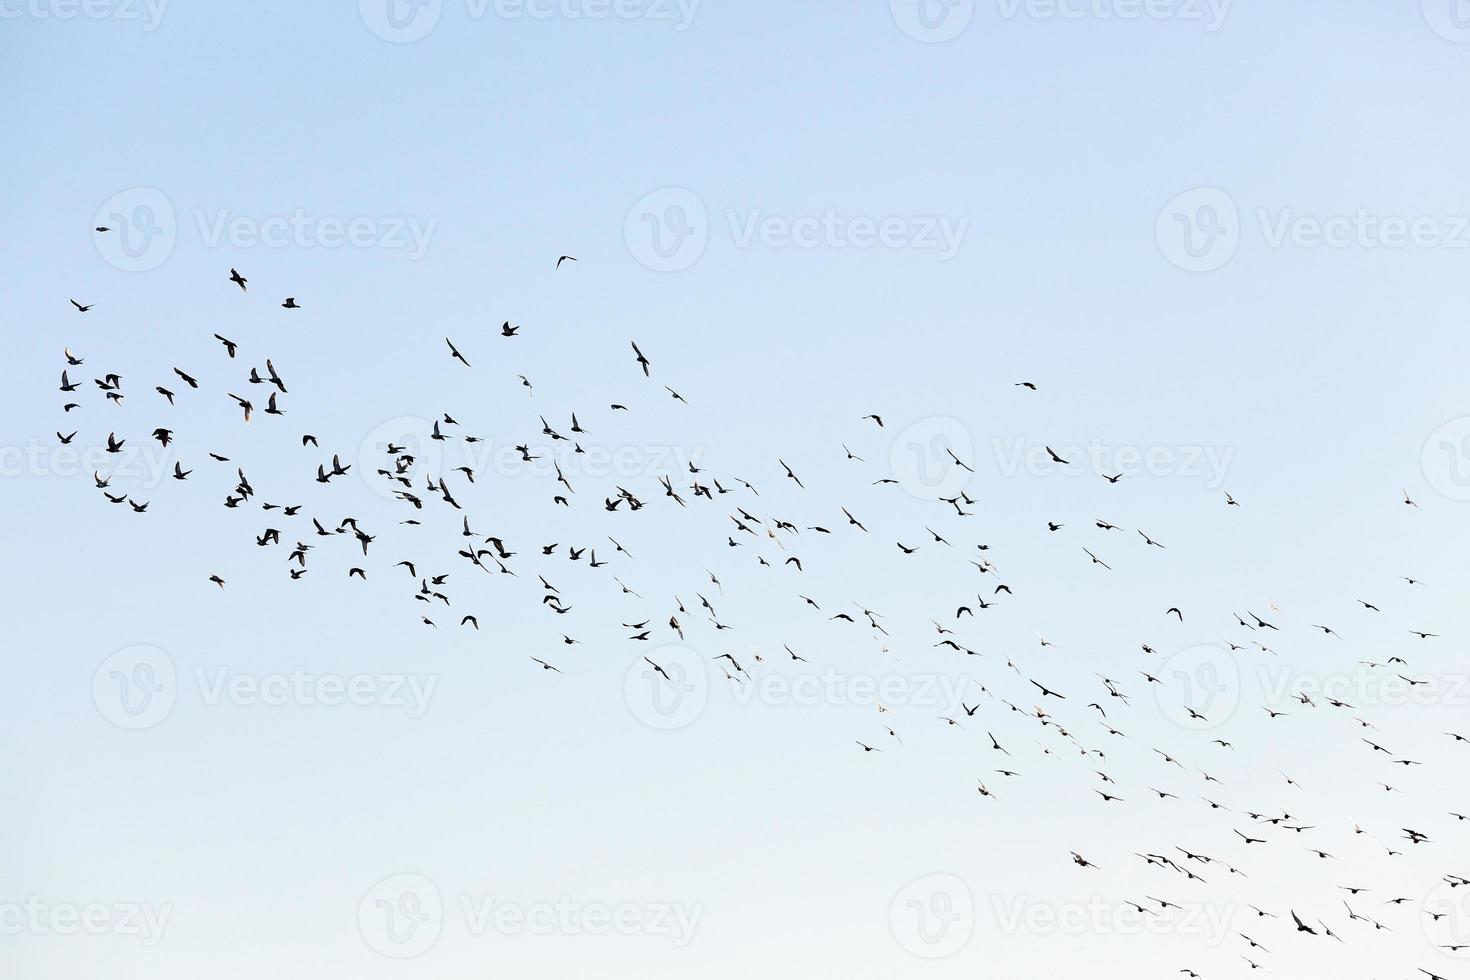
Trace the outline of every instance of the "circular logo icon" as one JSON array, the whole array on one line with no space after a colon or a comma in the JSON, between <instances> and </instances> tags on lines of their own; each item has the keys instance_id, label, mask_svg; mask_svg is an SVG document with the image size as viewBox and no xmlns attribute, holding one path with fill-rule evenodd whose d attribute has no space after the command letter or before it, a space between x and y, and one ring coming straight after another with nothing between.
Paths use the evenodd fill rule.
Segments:
<instances>
[{"instance_id":1,"label":"circular logo icon","mask_svg":"<svg viewBox=\"0 0 1470 980\"><path fill-rule=\"evenodd\" d=\"M1428 26L1440 37L1455 43L1470 43L1470 3L1465 0L1421 0L1422 13Z\"/></svg>"},{"instance_id":2,"label":"circular logo icon","mask_svg":"<svg viewBox=\"0 0 1470 980\"><path fill-rule=\"evenodd\" d=\"M452 438L456 447L463 444L450 426L450 435L445 435L442 420L438 425L440 439L435 439L436 422L417 416L400 416L382 422L366 435L360 445L354 470L376 494L385 498L395 498L398 492L412 493L422 498L425 474L437 481L444 477L446 446ZM330 476L333 467L331 461L323 461L322 466L324 475ZM409 480L411 485L405 487L399 477Z\"/></svg>"},{"instance_id":3,"label":"circular logo icon","mask_svg":"<svg viewBox=\"0 0 1470 980\"><path fill-rule=\"evenodd\" d=\"M358 0L359 12L364 25L377 37L392 43L409 43L420 40L432 32L438 23L442 12L442 0Z\"/></svg>"},{"instance_id":4,"label":"circular logo icon","mask_svg":"<svg viewBox=\"0 0 1470 980\"><path fill-rule=\"evenodd\" d=\"M709 696L709 675L707 662L692 649L681 645L668 645L656 649L632 664L625 675L624 688L625 701L633 715L650 727L661 730L676 730L692 724L704 710Z\"/></svg>"},{"instance_id":5,"label":"circular logo icon","mask_svg":"<svg viewBox=\"0 0 1470 980\"><path fill-rule=\"evenodd\" d=\"M1421 924L1426 938L1445 955L1470 959L1470 884L1442 881L1427 895L1422 906Z\"/></svg>"},{"instance_id":6,"label":"circular logo icon","mask_svg":"<svg viewBox=\"0 0 1470 980\"><path fill-rule=\"evenodd\" d=\"M1195 730L1209 730L1221 726L1232 717L1240 701L1241 678L1239 668L1228 649L1210 644L1199 644L1179 651L1168 657L1157 672L1160 684L1149 683L1159 708L1166 717L1183 727Z\"/></svg>"},{"instance_id":7,"label":"circular logo icon","mask_svg":"<svg viewBox=\"0 0 1470 980\"><path fill-rule=\"evenodd\" d=\"M956 497L968 485L973 473L965 467L974 467L974 443L969 429L958 419L940 415L917 420L898 433L890 449L890 473L910 495L926 500Z\"/></svg>"},{"instance_id":8,"label":"circular logo icon","mask_svg":"<svg viewBox=\"0 0 1470 980\"><path fill-rule=\"evenodd\" d=\"M1158 215L1155 230L1157 244L1162 254L1175 266L1190 272L1207 272L1221 268L1233 257L1239 245L1241 233L1237 206L1229 194L1217 188L1194 188L1173 197Z\"/></svg>"},{"instance_id":9,"label":"circular logo icon","mask_svg":"<svg viewBox=\"0 0 1470 980\"><path fill-rule=\"evenodd\" d=\"M916 878L897 893L890 904L889 921L891 932L901 947L913 955L928 959L939 959L955 955L968 943L975 929L976 916L973 896L967 884L957 876L946 873L932 873Z\"/></svg>"},{"instance_id":10,"label":"circular logo icon","mask_svg":"<svg viewBox=\"0 0 1470 980\"><path fill-rule=\"evenodd\" d=\"M644 267L656 272L674 272L690 268L702 256L708 243L709 231L707 213L702 198L687 188L664 188L646 195L633 205L625 219L625 241L630 254Z\"/></svg>"},{"instance_id":11,"label":"circular logo icon","mask_svg":"<svg viewBox=\"0 0 1470 980\"><path fill-rule=\"evenodd\" d=\"M435 883L424 875L413 873L400 873L384 878L369 889L358 905L358 923L360 934L369 947L381 955L398 960L420 956L433 947L440 937L443 926L443 905L440 893Z\"/></svg>"},{"instance_id":12,"label":"circular logo icon","mask_svg":"<svg viewBox=\"0 0 1470 980\"><path fill-rule=\"evenodd\" d=\"M177 697L177 677L174 663L166 652L151 645L136 645L114 652L100 664L93 676L92 693L94 703L101 715L116 726L129 730L144 730L158 725L170 715Z\"/></svg>"},{"instance_id":13,"label":"circular logo icon","mask_svg":"<svg viewBox=\"0 0 1470 980\"><path fill-rule=\"evenodd\" d=\"M1457 501L1470 501L1470 416L1461 416L1447 421L1435 429L1426 440L1421 451L1421 467L1426 479L1435 490L1447 498Z\"/></svg>"},{"instance_id":14,"label":"circular logo icon","mask_svg":"<svg viewBox=\"0 0 1470 980\"><path fill-rule=\"evenodd\" d=\"M99 207L94 216L93 242L100 256L111 266L125 272L149 271L163 264L171 255L177 240L177 223L173 203L163 192L151 187L133 187L115 194Z\"/></svg>"},{"instance_id":15,"label":"circular logo icon","mask_svg":"<svg viewBox=\"0 0 1470 980\"><path fill-rule=\"evenodd\" d=\"M975 10L974 0L890 0L891 13L895 23L909 37L924 43L941 43L952 40L964 32L972 21Z\"/></svg>"}]
</instances>

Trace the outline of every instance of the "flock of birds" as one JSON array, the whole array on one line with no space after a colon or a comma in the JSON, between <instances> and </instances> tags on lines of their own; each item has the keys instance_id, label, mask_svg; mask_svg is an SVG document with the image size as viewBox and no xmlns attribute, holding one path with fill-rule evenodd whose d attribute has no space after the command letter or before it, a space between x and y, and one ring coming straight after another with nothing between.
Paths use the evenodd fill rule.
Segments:
<instances>
[{"instance_id":1,"label":"flock of birds","mask_svg":"<svg viewBox=\"0 0 1470 980\"><path fill-rule=\"evenodd\" d=\"M960 539L977 502L963 489L932 501L933 520L882 540L854 507L821 501L801 479L801 460L774 457L763 473L725 474L689 462L683 479L589 489L575 484L556 453L581 453L587 429L571 407L528 413L525 428L537 432L514 447L524 462L540 459L530 443L550 440L550 505L599 511L604 533L593 543L533 540L534 528L487 534L467 510L478 473L469 465L431 473L414 446L386 444L369 479L400 508L396 521L435 548L433 533L452 527L459 544L438 541L436 558L378 554L376 529L359 517L323 518L330 496L319 496L310 514L304 505L271 502L225 449L190 467L174 461L172 481L198 483L209 466L226 508L261 510L269 523L253 539L258 549L281 548L291 580L307 577L318 548L344 554L348 579L367 579L369 573L403 576L424 627L480 630L479 616L451 599L452 575L511 576L534 585L541 606L556 624L577 623L577 589L556 585L552 561L578 562L599 575L578 579L581 587L608 590L635 612L614 627L659 678L676 681L640 646L709 631L718 645L735 626L721 616L725 585L712 570L682 597L651 603L629 585L635 556L620 541L620 523L702 506L726 515L725 553L795 582L806 581L805 552L827 535L854 535L905 560L922 550L973 571L977 582L923 627L935 647L959 656L982 656L959 631L978 614L1014 595L987 544L968 549ZM1056 678L1058 663L1033 673L1008 656L998 679L979 684L940 725L975 725L985 733L981 751L996 767L973 787L986 807L1013 798L996 787L1024 782L1022 770L1047 755L1083 759L1099 806L1126 806L1136 795L1186 806L1196 797L1219 819L1218 836L1210 847L1169 845L1098 859L1104 865L1127 859L1143 862L1170 898L1144 896L1128 904L1143 915L1164 916L1217 875L1246 878L1259 850L1295 847L1339 868L1341 899L1332 906L1291 907L1264 896L1252 910L1253 928L1239 933L1239 971L1269 970L1274 950L1291 943L1372 943L1380 931L1416 928L1415 915L1437 922L1448 912L1422 907L1422 896L1439 885L1470 895L1470 880L1448 864L1465 857L1466 812L1427 813L1418 808L1398 825L1335 831L1308 815L1312 800L1298 780L1282 772L1283 786L1303 802L1290 808L1218 802L1223 782L1178 750L1149 746L1159 779L1125 790L1110 775L1107 746L1123 740L1137 686L1164 685L1150 662L1159 651L1145 642L1133 680L1110 676ZM209 392L195 366L164 366L150 384L161 417L197 398L229 398L246 424L263 414L279 425L290 389L271 357L245 370L248 346L215 332L220 361L208 371L236 370L239 381ZM1302 692L1289 705L1259 706L1272 721L1308 711L1333 713L1361 747L1363 770L1382 793L1411 798L1414 788L1390 774L1417 770L1425 760L1398 753L1394 733L1380 732L1346 699ZM1433 848L1448 840L1440 881L1416 881L1404 894L1354 880L1359 841L1400 857L1406 848ZM1266 653L1293 629L1342 638L1332 623L1289 624L1273 605L1227 614L1229 653ZM864 603L835 604L808 594L819 589L790 588L790 600L803 614L885 645L898 627ZM122 376L104 372L84 384L84 359L67 347L60 373L63 418L82 408L83 391L119 404L127 395ZM115 455L142 438L171 446L175 423L164 422L147 433L120 433L100 425L85 438ZM362 464L321 452L316 435L296 432L290 440L316 451L314 482L328 488ZM681 393L656 378L655 363L634 340L627 348L627 384L659 385L659 396L687 405ZM787 483L811 505L800 520L768 512L758 487L767 480ZM881 735L854 734L852 751L866 755L902 747L890 708L877 702ZM745 684L767 667L764 655L724 653L714 657L728 684ZM150 504L99 470L92 477L101 499L135 514L148 514ZM1096 519L1088 530L1096 541L1120 541L1125 534L1146 551L1168 547L1147 532ZM436 411L429 440L473 445L484 440L449 413ZM1393 675L1410 687L1427 684L1400 655L1363 665ZM1077 545L1076 560L1099 574L1116 574L1098 544ZM1097 872L1096 854L1058 853L1079 875ZM529 658L538 673L573 669L565 659L547 653ZM447 336L440 355L473 372L466 349ZM1443 741L1470 763L1470 735L1447 730ZM1438 640L1423 624L1402 624L1407 643ZM232 267L221 286L246 292L250 281ZM1378 603L1357 598L1355 615L1385 616ZM1180 704L1189 720L1207 721L1208 705ZM202 569L200 578L223 590L228 580L215 569ZM885 419L874 412L857 424L884 430ZM522 329L506 321L498 333L510 343ZM973 473L972 464L947 450L950 465ZM1067 535L1067 522L1048 522L1045 534ZM1235 752L1234 743L1216 737L1211 751ZM1046 446L1056 466L1080 465ZM782 662L809 659L783 644ZM1183 623L1185 611L1169 605L1161 614ZM1448 980L1434 969L1414 967L1429 980ZM1040 389L1034 381L1020 381L1023 398ZM579 645L569 626L556 643ZM1396 588L1417 588L1419 579L1406 575ZM1448 954L1467 949L1462 943L1439 943ZM843 443L845 461L866 462ZM75 430L56 434L65 445L79 437ZM611 403L606 413L630 412L625 403ZM1124 475L1103 473L1098 478L1117 485ZM532 380L520 374L518 384L534 395ZM1219 506L1242 506L1228 491ZM581 412L598 425L611 416ZM95 307L71 300L80 314ZM300 309L293 296L279 306ZM1199 978L1192 965L1178 972ZM1402 504L1418 508L1405 491ZM562 255L555 269L576 258Z\"/></svg>"}]
</instances>

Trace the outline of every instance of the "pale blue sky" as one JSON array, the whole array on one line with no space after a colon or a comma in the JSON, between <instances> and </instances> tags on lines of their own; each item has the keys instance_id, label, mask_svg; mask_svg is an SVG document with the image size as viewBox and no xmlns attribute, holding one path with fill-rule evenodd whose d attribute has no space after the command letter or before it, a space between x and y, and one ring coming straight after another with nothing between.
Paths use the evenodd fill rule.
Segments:
<instances>
[{"instance_id":1,"label":"pale blue sky","mask_svg":"<svg viewBox=\"0 0 1470 980\"><path fill-rule=\"evenodd\" d=\"M169 915L161 939L6 934L3 969L26 978L114 977L697 976L952 977L1241 975L1239 931L1261 930L1275 975L1399 976L1470 969L1433 951L1414 911L1380 904L1393 891L1421 901L1466 852L1444 812L1470 809L1444 729L1469 727L1463 663L1466 487L1467 99L1470 56L1445 3L1151 4L1157 16L1105 17L1127 3L959 3L919 21L910 6L651 2L514 5L445 0L394 24L423 38L398 44L379 3L138 4L0 0L8 164L0 245L11 366L0 392L10 667L0 704L7 740L2 903L142 904ZM431 501L419 537L357 476L320 488L309 476L333 451L364 472L402 420L450 413L500 451L575 412L617 472L574 474L582 504L546 528L550 479L490 463L466 503L476 530L515 545L521 578L477 579L457 561L457 517ZM763 654L768 683L801 677L817 694L734 695L718 672L692 725L659 732L639 708L638 656L615 623L667 619L676 593L690 605L689 656ZM1439 764L1388 773L1405 793L1374 795L1385 766L1360 746L1345 714L1324 707L1268 722L1258 704L1354 678L1353 661L1399 654L1437 683L1439 705L1396 706L1392 689L1349 692L1398 753ZM1277 654L1241 653L1219 729L1180 727L1180 698L1148 689L1136 670L1215 663L1233 611L1280 606ZM234 479L206 450L240 460L263 498L379 532L368 583L346 581L350 542L323 542L300 583L250 539L268 525L314 543L301 519L219 506ZM694 916L693 936L481 933L467 911L492 898L523 909L564 898L579 907ZM149 514L107 505L56 430L94 447L112 430L139 446L157 424L177 429L173 460L197 471L189 482L122 477ZM1097 897L1105 923L1144 894L1195 904L1202 923L1237 916L1218 946L1213 925L1074 936L1004 925L1014 905L1069 914ZM214 692L230 676L269 684L297 668L336 679L426 684L424 705L260 704ZM952 957L926 960L906 944L907 883L934 872L958 877L975 897L974 933ZM378 954L373 884L400 873L427 876L445 904L437 942L408 961ZM989 700L962 730L944 725L956 689L1033 703L1005 657L1069 694L1057 715L1109 761L1041 755L1042 729ZM1325 947L1245 919L1244 902L1340 914L1338 886L1363 878L1385 892L1362 908L1396 930ZM840 534L796 539L808 570L766 569L725 544L727 501ZM171 711L140 732L109 720L109 679L140 644L174 668ZM925 524L971 552L982 541L1016 594L957 628L978 659L934 649L928 620L994 583L926 540ZM969 451L974 518L918 498L907 441L937 435ZM749 478L763 494L668 508L653 475L691 459L717 476ZM423 627L400 556L448 573L456 610L479 612L482 632ZM1290 810L1323 830L1241 850L1201 792L1238 809ZM1251 874L1191 889L1131 855L1179 844L1222 856ZM287 380L286 417L243 424L226 395L269 356ZM867 632L810 614L797 590L831 607L858 600L900 625L883 653ZM541 543L600 543L609 532L636 556L596 572L534 554ZM1129 471L1116 487L1036 462L1044 444ZM1387 839L1417 819L1438 843L1392 859L1351 830L1354 819ZM1095 670L1135 696L1110 740L1083 704L1103 694ZM614 521L595 504L614 482L636 488L650 509ZM84 357L75 413L59 412L63 346ZM538 570L580 606L565 618L536 607ZM1220 788L1150 758L1156 745L1225 780ZM1020 778L998 777L985 729L1010 746ZM1129 802L1108 808L1090 792L1105 767ZM125 406L105 405L91 378L122 373ZM699 590L736 629L717 635L696 612ZM860 703L867 682L889 685L890 714ZM655 362L653 383L635 373L630 338ZM839 504L866 519L871 538L845 532ZM1349 228L1342 246L1313 244L1316 227ZM1394 248L1392 224L1417 222L1419 241ZM173 366L197 373L205 390L185 394ZM804 495L781 477L778 455L802 474ZM162 382L182 395L171 411L150 389ZM605 580L613 572L645 597L637 604ZM873 487L897 459L904 487ZM1325 869L1307 844L1343 855ZM227 361L213 332L242 343ZM475 368L447 358L448 334ZM784 641L813 663L777 659Z\"/></svg>"}]
</instances>

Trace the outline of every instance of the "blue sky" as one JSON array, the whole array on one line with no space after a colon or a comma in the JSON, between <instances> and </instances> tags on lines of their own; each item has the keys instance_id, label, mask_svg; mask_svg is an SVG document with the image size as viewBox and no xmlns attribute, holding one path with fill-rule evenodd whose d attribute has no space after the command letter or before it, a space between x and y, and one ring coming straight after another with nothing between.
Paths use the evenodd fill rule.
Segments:
<instances>
[{"instance_id":1,"label":"blue sky","mask_svg":"<svg viewBox=\"0 0 1470 980\"><path fill-rule=\"evenodd\" d=\"M1470 811L1444 730L1465 729L1463 521L1470 497L1464 108L1470 36L1449 3L1006 2L937 4L496 3L226 4L0 2L0 43L13 94L0 109L12 146L0 244L11 361L1 396L11 667L0 701L11 743L0 959L22 977L345 976L971 976L1241 974L1242 930L1263 939L1273 973L1393 976L1467 969L1431 946L1470 934L1464 908L1431 935L1419 922L1459 852L1446 810ZM446 411L488 443L422 444L430 466L477 468L474 489L453 478L475 528L518 549L518 578L479 576L456 558L460 516L429 500L419 529L373 478L385 442L418 438ZM552 510L553 475L519 463L518 442L551 452L537 415L564 432L577 411L587 457L566 459L579 506ZM729 502L806 527L769 570L727 544ZM226 393L269 356L286 381L285 416L243 423ZM1266 718L1299 690L1342 697L1420 769L1385 768L1342 712L1322 707ZM1199 795L1321 826L1242 848ZM1181 844L1247 869L1192 888L1132 855ZM1023 673L1068 694L1050 707L1105 763L1058 751L1054 734L1002 705L1033 703ZM674 508L655 478L690 464L761 491ZM352 542L310 538L305 516L358 518L377 535L367 582L347 581ZM1329 913L1348 945L1305 944L1245 906ZM1383 892L1362 905L1395 932L1347 930L1336 886L1361 879ZM240 464L265 501L304 505L302 518L220 507ZM1223 648L1246 608L1284 625L1270 652ZM454 611L418 604L399 557L448 575ZM1109 738L1085 702L1105 695L1101 672L1134 697ZM1143 894L1189 905L1152 934L1126 916ZM673 664L688 700L655 702L641 654ZM1417 819L1437 842L1391 858L1352 823L1387 841ZM1397 655L1431 688L1406 690L1356 662ZM889 638L824 618L855 601L883 614ZM97 463L150 510L109 506L90 482ZM1003 580L1016 592L956 626L952 607ZM55 935L55 909L94 909L100 935ZM551 542L596 545L605 570L538 555ZM83 358L74 413L60 413L64 346ZM635 517L596 505L620 483L650 503ZM320 543L301 582L282 568L294 540ZM569 596L567 617L539 606L538 572ZM711 659L728 651L759 677L734 687ZM936 617L983 657L934 649ZM355 470L324 488L310 478L333 452ZM121 373L125 404L106 405L91 378ZM1007 744L1020 777L1000 777L986 730ZM685 644L663 627L677 594L689 609ZM931 497L960 487L976 501L965 519ZM1210 728L1191 727L1181 705L1214 699ZM631 644L615 624L645 619L657 642ZM1127 804L1102 804L1095 769L1107 770ZM143 454L97 455L112 430ZM282 529L285 551L251 543L267 525ZM653 360L651 381L636 372L630 339ZM167 453L146 438L160 424L177 430ZM711 628L696 592L734 629ZM241 343L231 362L212 333Z\"/></svg>"}]
</instances>

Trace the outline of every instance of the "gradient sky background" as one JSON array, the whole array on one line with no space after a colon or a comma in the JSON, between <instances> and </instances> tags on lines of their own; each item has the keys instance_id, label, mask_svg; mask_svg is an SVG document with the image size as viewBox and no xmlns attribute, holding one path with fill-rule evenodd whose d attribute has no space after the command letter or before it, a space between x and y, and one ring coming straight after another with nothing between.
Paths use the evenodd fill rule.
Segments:
<instances>
[{"instance_id":1,"label":"gradient sky background","mask_svg":"<svg viewBox=\"0 0 1470 980\"><path fill-rule=\"evenodd\" d=\"M1242 929L1265 942L1274 975L1470 975L1430 942L1470 941L1470 907L1426 934L1417 911L1444 872L1466 873L1464 754L1440 734L1470 717L1463 644L1470 395L1466 395L1470 37L1443 3L1302 3L1154 6L1165 15L1109 19L1110 4L937 6L785 4L633 4L605 19L563 2L547 17L445 0L384 37L383 3L106 6L20 0L0 5L10 177L0 188L8 384L1 386L9 681L0 687L6 847L0 903L144 903L171 914L160 942L4 930L3 972L29 978L532 976L1097 976L1244 975ZM575 409L594 448L630 461L614 480L578 473L579 510L550 512L551 480L507 465L462 495L476 528L521 550L518 579L478 579L456 558L458 517L431 500L418 538L364 479L377 445L447 411L498 449L540 437L537 413L562 429ZM738 701L714 671L698 718L673 732L649 726L638 657L686 660L624 641L616 622L664 618L700 590L737 629L721 635L691 614L688 663L761 651L766 675L874 679L900 686L887 716L847 695ZM700 918L687 945L668 935L474 934L461 899L526 907L563 898L582 907L677 905ZM428 707L211 704L199 677L276 675L296 668L340 678L412 675L435 685ZM219 507L234 478L206 450L240 461L261 496L333 522L351 513L377 534L368 583L346 581L352 543L324 540L300 583L250 538L269 525L314 543L303 518ZM152 503L145 517L107 504L53 434L79 428L78 450L168 424L178 444L132 461L196 469L185 485L137 470L116 483ZM921 241L863 248L838 235L809 248L741 237L753 215L781 226L826 215L965 229L952 256ZM176 670L171 712L146 730L124 731L108 715L109 658L138 644L156 648ZM1109 763L1042 753L1042 729L991 700L956 730L950 688L1034 703L1006 658L1070 696L1050 707ZM376 882L426 875L445 903L436 941L414 959L374 929ZM726 545L728 501L844 533L797 539L808 571L768 570ZM982 541L1016 595L958 628L978 659L935 649L929 619L995 582L928 544L926 523L970 553ZM1338 246L1272 242L1280 221L1322 222L1357 214L1428 220L1436 243L1391 247L1369 230ZM1347 693L1413 771L1371 757L1345 713L1321 707L1269 722L1258 705L1346 678L1364 682ZM1175 669L1234 663L1207 733L1180 723L1184 698L1138 677L1176 654ZM716 475L749 478L763 494L672 509L653 477L691 457ZM1238 809L1289 810L1323 829L1243 849L1202 793ZM225 395L269 355L288 381L287 416L244 425ZM1179 844L1218 855L1250 873L1191 888L1131 855ZM1222 936L1196 921L1138 935L1118 903L1156 894L1234 923ZM972 519L924 498L942 444L974 460ZM1397 704L1352 663L1398 654L1436 684L1428 705ZM1043 446L1100 448L1103 469L1151 452L1119 485L1030 465ZM810 614L795 592L874 607L896 628L884 653L867 631ZM598 542L610 531L637 557L597 572L534 553L539 543ZM1277 655L1222 652L1234 612L1272 603ZM447 573L456 608L425 628L401 556ZM1102 930L1066 935L1002 921L1016 904L1063 914L1096 901ZM976 907L936 947L912 940L910 898L940 910L969 892ZM1301 941L1243 906L1329 915L1349 945ZM1104 693L1093 671L1120 679L1134 706L1108 712L1129 738L1108 740L1084 703ZM1361 908L1395 930L1346 929L1337 884L1373 885ZM296 216L304 229L275 244L214 235L223 220L254 230ZM84 356L77 412L59 412L63 345ZM1388 840L1413 825L1437 842L1390 859L1353 822ZM636 518L594 505L618 481L651 502ZM366 219L368 243L323 245L320 222ZM536 603L539 570L580 608L559 618ZM661 258L644 216L674 227L695 232ZM1007 742L1021 778L997 777L985 730ZM356 475L321 488L309 476L334 451ZM91 378L122 373L125 406L105 406ZM1209 247L1191 272L1176 212ZM1094 768L1107 768L1127 804L1098 801ZM866 519L872 538L845 532L838 504ZM654 360L653 383L636 374L630 338ZM400 224L426 230L425 248L401 247ZM184 394L172 366L198 374L204 390ZM1158 745L1192 765L1181 773L1150 754ZM780 476L779 455L803 476L804 495ZM453 626L461 610L481 615L479 634ZM171 410L150 389L161 382L182 393ZM232 363L210 334L241 341ZM448 359L448 334L475 368ZM785 641L813 663L776 658Z\"/></svg>"}]
</instances>

